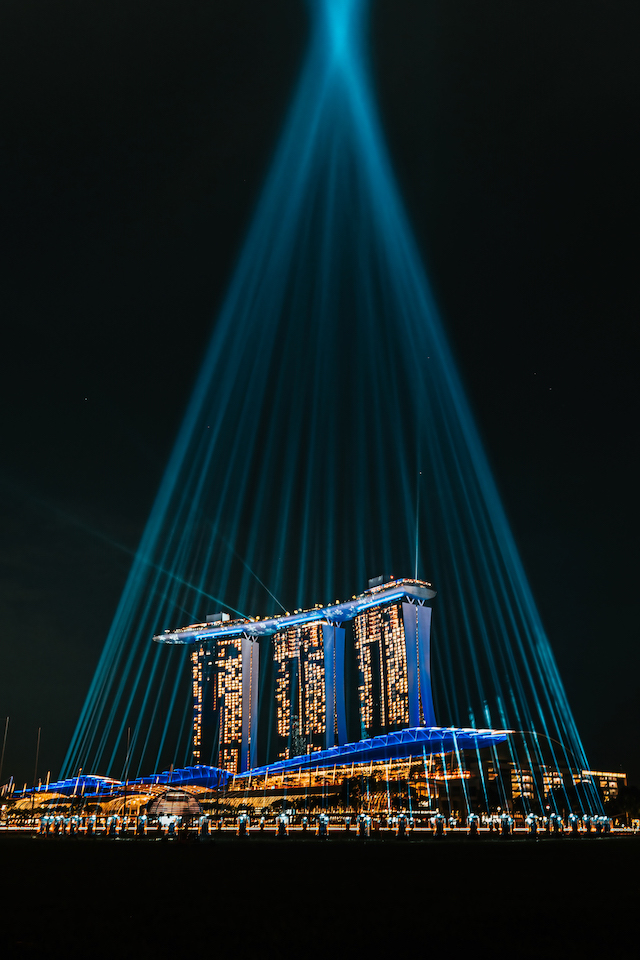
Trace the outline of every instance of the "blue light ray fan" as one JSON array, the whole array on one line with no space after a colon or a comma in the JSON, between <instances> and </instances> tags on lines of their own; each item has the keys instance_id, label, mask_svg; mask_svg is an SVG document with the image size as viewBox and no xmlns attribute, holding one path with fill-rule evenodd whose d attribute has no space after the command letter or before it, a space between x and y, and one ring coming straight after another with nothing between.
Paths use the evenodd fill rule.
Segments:
<instances>
[{"instance_id":1,"label":"blue light ray fan","mask_svg":"<svg viewBox=\"0 0 640 960\"><path fill-rule=\"evenodd\" d=\"M189 763L189 683L185 650L154 647L150 638L160 630L203 617L221 604L230 611L269 614L281 599L291 608L348 596L363 589L367 577L383 569L410 576L419 555L422 574L437 583L439 594L434 622L434 685L438 722L460 726L493 725L532 732L524 747L542 763L543 752L579 771L589 766L447 343L392 173L374 105L366 55L366 0L310 0L310 45L298 89L250 229L63 766L63 777L82 767L115 772L127 724L133 725L132 750L139 767ZM420 471L420 510L416 517L416 479Z\"/></svg>"}]
</instances>

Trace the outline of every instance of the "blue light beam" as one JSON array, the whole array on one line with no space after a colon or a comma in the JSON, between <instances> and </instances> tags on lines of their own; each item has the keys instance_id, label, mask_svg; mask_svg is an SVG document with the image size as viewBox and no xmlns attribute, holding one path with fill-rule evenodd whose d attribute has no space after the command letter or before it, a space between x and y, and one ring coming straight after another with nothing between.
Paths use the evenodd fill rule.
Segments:
<instances>
[{"instance_id":1,"label":"blue light beam","mask_svg":"<svg viewBox=\"0 0 640 960\"><path fill-rule=\"evenodd\" d=\"M489 708L502 727L538 731L548 744L559 743L552 762L588 770L580 738L453 360L393 175L375 107L367 57L367 0L309 0L310 42L295 97L118 608L61 774L106 763L110 771L132 711L139 707L134 738L160 764L183 760L186 748L178 732L174 757L165 756L169 725L181 726L174 678L151 663L151 635L181 623L184 608L203 620L202 596L224 597L227 606L259 612L277 596L291 609L354 594L381 568L409 576L416 562L439 591L434 630L434 685L439 721L463 726ZM538 737L532 736L526 749L542 761ZM147 727L161 716L164 725L154 741ZM171 390L170 373L159 375L158 388ZM416 518L415 480L420 470L420 499ZM163 689L146 690L150 679Z\"/></svg>"}]
</instances>

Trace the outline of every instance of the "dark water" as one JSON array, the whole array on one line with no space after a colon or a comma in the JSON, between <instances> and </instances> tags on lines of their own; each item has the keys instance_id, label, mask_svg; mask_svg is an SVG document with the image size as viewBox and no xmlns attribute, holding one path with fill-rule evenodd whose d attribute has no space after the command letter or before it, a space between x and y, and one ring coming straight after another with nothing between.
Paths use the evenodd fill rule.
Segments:
<instances>
[{"instance_id":1,"label":"dark water","mask_svg":"<svg viewBox=\"0 0 640 960\"><path fill-rule=\"evenodd\" d=\"M640 890L640 839L525 840L482 839L476 843L461 839L409 841L277 840L262 836L243 841L232 837L201 843L52 839L4 836L0 837L0 956L149 957L167 956L292 957L395 957L409 951L406 957L481 957L485 955L512 957L624 956L638 948L637 912Z\"/></svg>"}]
</instances>

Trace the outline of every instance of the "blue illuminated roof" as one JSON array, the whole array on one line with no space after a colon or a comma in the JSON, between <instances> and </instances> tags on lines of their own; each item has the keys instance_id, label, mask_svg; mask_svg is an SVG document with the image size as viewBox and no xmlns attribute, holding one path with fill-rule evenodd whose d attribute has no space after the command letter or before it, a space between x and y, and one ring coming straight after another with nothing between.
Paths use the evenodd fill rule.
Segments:
<instances>
[{"instance_id":1,"label":"blue illuminated roof","mask_svg":"<svg viewBox=\"0 0 640 960\"><path fill-rule=\"evenodd\" d=\"M172 787L188 785L214 788L223 786L233 776L226 771L216 767L205 765L196 765L177 769L146 777L145 776L132 782L136 785L154 785L158 784L167 785Z\"/></svg>"},{"instance_id":2,"label":"blue illuminated roof","mask_svg":"<svg viewBox=\"0 0 640 960\"><path fill-rule=\"evenodd\" d=\"M104 794L123 785L120 781L107 777L95 775L80 775L75 777L48 783L41 783L35 790L36 794L43 792L53 792L67 796ZM34 788L29 787L22 791L15 790L14 796L22 796L31 795Z\"/></svg>"},{"instance_id":3,"label":"blue illuminated roof","mask_svg":"<svg viewBox=\"0 0 640 960\"><path fill-rule=\"evenodd\" d=\"M502 730L443 727L416 727L351 743L280 761L247 771L243 777L312 769L399 759L415 756L449 753L459 750L480 748L504 742L511 731Z\"/></svg>"},{"instance_id":4,"label":"blue illuminated roof","mask_svg":"<svg viewBox=\"0 0 640 960\"><path fill-rule=\"evenodd\" d=\"M504 730L445 727L417 727L375 737L254 768L235 777L236 781L250 777L357 764L450 753L459 750L478 749L504 742L512 731ZM199 786L211 789L221 788L234 778L226 770L206 765L196 765L126 781L128 788L162 785L171 787ZM123 781L92 775L81 775L37 788L35 792L53 792L69 796L101 797L119 795L125 786ZM23 791L16 791L14 796L30 796L32 787Z\"/></svg>"},{"instance_id":5,"label":"blue illuminated roof","mask_svg":"<svg viewBox=\"0 0 640 960\"><path fill-rule=\"evenodd\" d=\"M353 619L367 609L404 599L431 600L437 595L431 583L412 579L399 579L371 589L349 601L324 607L320 606L307 610L266 619L244 619L215 624L195 624L185 627L166 631L153 637L154 641L169 644L179 644L198 643L208 639L238 636L259 637L273 634L290 627L315 623L328 623L339 624Z\"/></svg>"},{"instance_id":6,"label":"blue illuminated roof","mask_svg":"<svg viewBox=\"0 0 640 960\"><path fill-rule=\"evenodd\" d=\"M161 785L174 787L188 785L205 787L211 789L223 786L232 777L227 771L207 765L196 765L155 774L127 781L127 788ZM67 796L88 797L118 795L125 787L124 781L96 775L81 775L76 777L41 785L35 789L35 794L51 792ZM23 791L15 791L14 796L30 796L34 788L28 788Z\"/></svg>"}]
</instances>

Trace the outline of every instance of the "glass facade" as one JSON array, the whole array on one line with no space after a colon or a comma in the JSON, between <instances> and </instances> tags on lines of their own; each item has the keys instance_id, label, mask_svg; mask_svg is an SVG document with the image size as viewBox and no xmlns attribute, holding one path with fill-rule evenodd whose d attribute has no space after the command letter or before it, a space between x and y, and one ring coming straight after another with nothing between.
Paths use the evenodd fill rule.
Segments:
<instances>
[{"instance_id":1,"label":"glass facade","mask_svg":"<svg viewBox=\"0 0 640 960\"><path fill-rule=\"evenodd\" d=\"M219 642L216 654L216 698L220 716L220 734L219 767L233 773L240 771L240 754L242 746L242 656L241 643L230 643Z\"/></svg>"},{"instance_id":2,"label":"glass facade","mask_svg":"<svg viewBox=\"0 0 640 960\"><path fill-rule=\"evenodd\" d=\"M212 764L232 774L243 772L254 764L257 744L257 718L259 667L259 651L257 642L242 638L230 640L207 641L191 654L193 709L192 760L194 764Z\"/></svg>"},{"instance_id":3,"label":"glass facade","mask_svg":"<svg viewBox=\"0 0 640 960\"><path fill-rule=\"evenodd\" d=\"M324 749L326 741L326 692L323 632L321 623L306 626L292 627L275 635L273 639L273 654L275 669L275 696L277 736L280 742L277 754L277 759L286 759L300 751L304 753Z\"/></svg>"},{"instance_id":4,"label":"glass facade","mask_svg":"<svg viewBox=\"0 0 640 960\"><path fill-rule=\"evenodd\" d=\"M376 607L361 614L355 621L355 641L358 664L358 690L362 735L369 737L398 730L409 725L409 709L406 641L401 602L397 602L384 607Z\"/></svg>"},{"instance_id":5,"label":"glass facade","mask_svg":"<svg viewBox=\"0 0 640 960\"><path fill-rule=\"evenodd\" d=\"M191 657L193 706L192 763L212 764L235 775L258 766L258 743L261 763L269 763L331 748L357 739L392 733L414 725L435 725L431 700L429 661L430 608L423 601L436 594L430 585L414 581L396 581L374 588L348 602L327 608L317 607L276 618L198 624L175 631L169 642L185 642L185 635L193 633L197 645ZM350 704L351 738L347 732L347 700ZM353 622L353 630L345 631L344 620ZM263 730L258 738L258 716Z\"/></svg>"}]
</instances>

